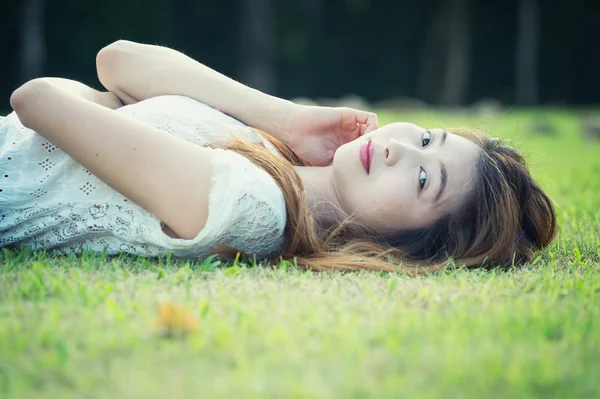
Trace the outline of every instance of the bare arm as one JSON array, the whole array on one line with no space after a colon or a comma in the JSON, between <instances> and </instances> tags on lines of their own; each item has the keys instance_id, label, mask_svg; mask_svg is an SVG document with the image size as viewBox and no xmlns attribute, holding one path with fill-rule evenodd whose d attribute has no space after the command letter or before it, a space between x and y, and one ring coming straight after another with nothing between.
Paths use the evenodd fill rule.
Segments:
<instances>
[{"instance_id":1,"label":"bare arm","mask_svg":"<svg viewBox=\"0 0 600 399\"><path fill-rule=\"evenodd\" d=\"M101 92L90 87L80 82L72 80L60 78L46 77L41 79L45 80L65 90L90 101L114 110L119 108L124 105L117 95L111 92Z\"/></svg>"},{"instance_id":2,"label":"bare arm","mask_svg":"<svg viewBox=\"0 0 600 399\"><path fill-rule=\"evenodd\" d=\"M11 105L25 126L34 130L51 141L99 178L125 196L155 215L166 224L181 238L192 239L205 227L208 214L208 198L212 175L211 150L184 141L73 94L48 79L37 79L27 83L15 91L11 97Z\"/></svg>"},{"instance_id":3,"label":"bare arm","mask_svg":"<svg viewBox=\"0 0 600 399\"><path fill-rule=\"evenodd\" d=\"M192 59L177 51L164 47L134 43L127 41L118 41L101 50L97 57L97 70L100 81L109 90L114 93L125 103L131 103L160 95L171 94L188 96L220 110L251 126L271 134L285 143L289 142L291 129L293 124L293 114L298 106L293 103L258 91L233 80Z\"/></svg>"}]
</instances>

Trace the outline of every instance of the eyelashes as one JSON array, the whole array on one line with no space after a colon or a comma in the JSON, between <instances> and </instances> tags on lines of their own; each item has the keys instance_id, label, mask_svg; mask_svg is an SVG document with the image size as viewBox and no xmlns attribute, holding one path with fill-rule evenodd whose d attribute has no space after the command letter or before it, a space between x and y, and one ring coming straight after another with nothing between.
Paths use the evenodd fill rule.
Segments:
<instances>
[{"instance_id":1,"label":"eyelashes","mask_svg":"<svg viewBox=\"0 0 600 399\"><path fill-rule=\"evenodd\" d=\"M422 190L427 180L427 173L421 166L419 176L419 185Z\"/></svg>"},{"instance_id":2,"label":"eyelashes","mask_svg":"<svg viewBox=\"0 0 600 399\"><path fill-rule=\"evenodd\" d=\"M425 147L431 142L431 135L428 130L423 134L422 139L422 146Z\"/></svg>"},{"instance_id":3,"label":"eyelashes","mask_svg":"<svg viewBox=\"0 0 600 399\"><path fill-rule=\"evenodd\" d=\"M426 184L427 178L427 173L421 166L419 174L419 184L421 189L423 189L425 184ZM422 147L425 147L430 144L431 140L431 134L429 131L425 131L422 137Z\"/></svg>"}]
</instances>

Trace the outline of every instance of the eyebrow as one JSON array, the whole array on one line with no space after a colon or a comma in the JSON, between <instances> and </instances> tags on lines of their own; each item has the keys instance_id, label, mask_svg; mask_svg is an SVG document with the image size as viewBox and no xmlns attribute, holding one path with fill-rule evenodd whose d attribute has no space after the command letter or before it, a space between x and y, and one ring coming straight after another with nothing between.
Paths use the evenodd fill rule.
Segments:
<instances>
[{"instance_id":1,"label":"eyebrow","mask_svg":"<svg viewBox=\"0 0 600 399\"><path fill-rule=\"evenodd\" d=\"M434 199L434 203L437 203L442 196L445 189L447 185L448 176L447 175L447 170L444 164L440 162L441 174L441 181L440 188L435 198ZM447 131L443 131L442 136L440 140L439 146L443 145L445 142L448 134Z\"/></svg>"},{"instance_id":2,"label":"eyebrow","mask_svg":"<svg viewBox=\"0 0 600 399\"><path fill-rule=\"evenodd\" d=\"M434 203L436 203L441 197L447 185L447 179L448 181L446 166L442 163L440 163L441 169L441 181L440 188L435 198L434 199Z\"/></svg>"}]
</instances>

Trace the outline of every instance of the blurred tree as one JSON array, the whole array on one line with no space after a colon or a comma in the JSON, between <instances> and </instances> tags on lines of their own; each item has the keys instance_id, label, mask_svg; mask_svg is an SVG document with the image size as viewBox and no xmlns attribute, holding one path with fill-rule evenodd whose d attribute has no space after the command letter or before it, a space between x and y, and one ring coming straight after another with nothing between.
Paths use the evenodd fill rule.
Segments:
<instances>
[{"instance_id":1,"label":"blurred tree","mask_svg":"<svg viewBox=\"0 0 600 399\"><path fill-rule=\"evenodd\" d=\"M242 82L259 90L274 94L276 78L275 63L277 33L275 27L275 20L274 5L272 0L242 0L240 9L241 17L241 25L239 31L240 38L239 53L239 77Z\"/></svg>"},{"instance_id":2,"label":"blurred tree","mask_svg":"<svg viewBox=\"0 0 600 399\"><path fill-rule=\"evenodd\" d=\"M106 0L99 2L76 0L7 0L2 9L0 52L3 56L0 66L0 112L7 110L10 93L22 81L38 75L65 76L99 87L94 62L97 51L112 41L123 39L171 46L234 78L271 93L289 98L303 96L314 98L339 97L349 93L357 94L372 102L397 97L418 97L431 103L461 105L490 96L504 103L598 104L600 59L594 41L600 14L600 0L570 0L566 2L543 2L539 0L475 1L461 0Z\"/></svg>"},{"instance_id":3,"label":"blurred tree","mask_svg":"<svg viewBox=\"0 0 600 399\"><path fill-rule=\"evenodd\" d=\"M452 105L461 104L465 99L469 81L470 65L470 31L469 0L439 0L432 8L430 22L426 34L424 47L422 52L421 67L418 86L418 96L429 101L446 105Z\"/></svg>"},{"instance_id":4,"label":"blurred tree","mask_svg":"<svg viewBox=\"0 0 600 399\"><path fill-rule=\"evenodd\" d=\"M470 65L470 37L469 0L446 0L445 4L447 9L446 19L447 18L446 26L447 32L446 38L447 42L446 64L440 102L445 105L456 105L464 102L469 81Z\"/></svg>"},{"instance_id":5,"label":"blurred tree","mask_svg":"<svg viewBox=\"0 0 600 399\"><path fill-rule=\"evenodd\" d=\"M538 103L538 66L537 61L539 57L539 14L537 0L519 0L518 17L518 31L516 47L516 68L515 72L516 78L516 100L517 104L523 104L532 105Z\"/></svg>"},{"instance_id":6,"label":"blurred tree","mask_svg":"<svg viewBox=\"0 0 600 399\"><path fill-rule=\"evenodd\" d=\"M177 18L181 15L178 12L177 6L181 6L181 1L167 0L156 0L156 6L155 10L158 22L157 25L158 30L162 44L169 46L177 43L178 36L177 32L180 20Z\"/></svg>"},{"instance_id":7,"label":"blurred tree","mask_svg":"<svg viewBox=\"0 0 600 399\"><path fill-rule=\"evenodd\" d=\"M24 82L33 78L43 75L46 54L44 30L45 14L45 0L25 0L21 7L21 26L20 49L20 74L19 78L20 82Z\"/></svg>"}]
</instances>

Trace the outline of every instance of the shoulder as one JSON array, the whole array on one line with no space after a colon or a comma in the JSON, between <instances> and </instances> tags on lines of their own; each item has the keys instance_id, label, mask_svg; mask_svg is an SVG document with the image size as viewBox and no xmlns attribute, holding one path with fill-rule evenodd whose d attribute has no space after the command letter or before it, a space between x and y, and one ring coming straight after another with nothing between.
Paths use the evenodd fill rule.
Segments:
<instances>
[{"instance_id":1,"label":"shoulder","mask_svg":"<svg viewBox=\"0 0 600 399\"><path fill-rule=\"evenodd\" d=\"M215 149L216 153L213 159L213 184L210 195L208 225L210 229L216 230L214 236L220 237L218 242L223 243L249 254L271 254L279 252L283 245L285 227L287 222L285 201L282 193L272 176L243 156L230 150Z\"/></svg>"},{"instance_id":2,"label":"shoulder","mask_svg":"<svg viewBox=\"0 0 600 399\"><path fill-rule=\"evenodd\" d=\"M201 256L218 244L224 244L250 255L262 256L276 254L283 248L286 219L285 203L282 192L269 174L241 155L230 150L214 149L210 160L213 166L212 183L209 195L208 216L205 226L195 238L189 239L172 238L165 234L162 225L150 222L151 234L147 234L150 240L160 246L175 251L180 256L190 257ZM152 220L157 219L152 215Z\"/></svg>"},{"instance_id":3,"label":"shoulder","mask_svg":"<svg viewBox=\"0 0 600 399\"><path fill-rule=\"evenodd\" d=\"M237 192L241 195L253 196L264 201L277 208L283 208L283 217L285 217L285 202L282 192L272 176L263 169L253 163L242 155L230 150L215 149L216 152L213 158L213 168L214 174L213 179L221 181L214 181L212 186L217 185L226 187L233 192Z\"/></svg>"}]
</instances>

